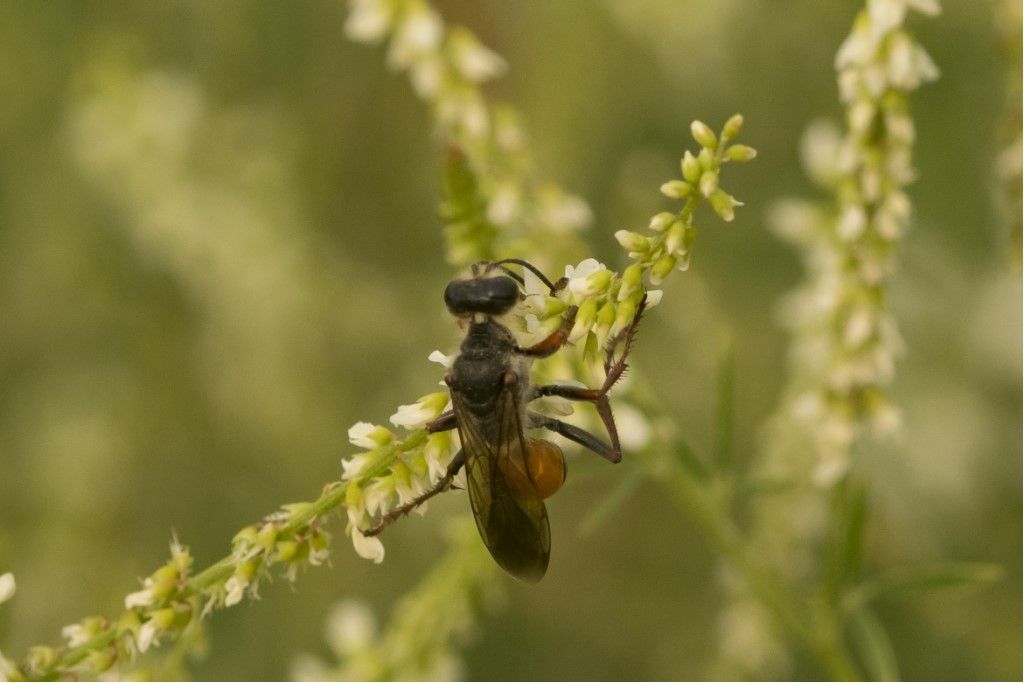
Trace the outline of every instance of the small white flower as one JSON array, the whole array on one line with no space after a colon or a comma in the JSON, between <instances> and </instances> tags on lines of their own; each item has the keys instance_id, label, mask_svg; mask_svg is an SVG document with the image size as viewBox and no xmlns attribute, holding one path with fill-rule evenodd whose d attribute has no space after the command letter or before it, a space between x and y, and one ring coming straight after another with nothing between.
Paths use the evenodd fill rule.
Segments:
<instances>
[{"instance_id":1,"label":"small white flower","mask_svg":"<svg viewBox=\"0 0 1024 683\"><path fill-rule=\"evenodd\" d=\"M443 476L455 452L454 435L450 432L438 432L430 435L424 448L424 457L427 464L431 482L436 482Z\"/></svg>"},{"instance_id":2,"label":"small white flower","mask_svg":"<svg viewBox=\"0 0 1024 683\"><path fill-rule=\"evenodd\" d=\"M242 576L235 574L229 578L225 584L226 597L224 603L226 607L230 607L240 602L244 596L245 591L249 584L249 580Z\"/></svg>"},{"instance_id":3,"label":"small white flower","mask_svg":"<svg viewBox=\"0 0 1024 683\"><path fill-rule=\"evenodd\" d=\"M500 226L507 225L515 221L521 211L522 203L520 190L516 185L510 182L502 183L495 191L487 207L487 216L490 221Z\"/></svg>"},{"instance_id":4,"label":"small white flower","mask_svg":"<svg viewBox=\"0 0 1024 683\"><path fill-rule=\"evenodd\" d=\"M867 9L873 30L879 34L888 33L903 23L907 9L905 0L868 0Z\"/></svg>"},{"instance_id":5,"label":"small white flower","mask_svg":"<svg viewBox=\"0 0 1024 683\"><path fill-rule=\"evenodd\" d=\"M456 29L452 34L449 45L452 52L454 64L467 80L474 82L481 82L489 80L499 75L504 71L506 66L505 62L500 56L483 46L470 32Z\"/></svg>"},{"instance_id":6,"label":"small white flower","mask_svg":"<svg viewBox=\"0 0 1024 683\"><path fill-rule=\"evenodd\" d=\"M90 639L92 634L79 623L67 625L63 627L61 633L63 638L67 639L68 643L68 647L73 648L77 647L85 643Z\"/></svg>"},{"instance_id":7,"label":"small white flower","mask_svg":"<svg viewBox=\"0 0 1024 683\"><path fill-rule=\"evenodd\" d=\"M142 590L127 595L124 602L126 609L131 609L137 607L147 607L151 605L154 599L154 596L150 588L147 587ZM152 583L147 579L146 584Z\"/></svg>"},{"instance_id":8,"label":"small white flower","mask_svg":"<svg viewBox=\"0 0 1024 683\"><path fill-rule=\"evenodd\" d=\"M566 288L570 295L570 300L577 302L594 295L608 284L611 274L603 264L599 263L596 259L591 258L583 261L575 267L567 265L565 271L565 277L569 279Z\"/></svg>"},{"instance_id":9,"label":"small white flower","mask_svg":"<svg viewBox=\"0 0 1024 683\"><path fill-rule=\"evenodd\" d=\"M592 221L592 213L587 203L578 197L559 192L549 194L543 198L540 214L541 220L546 226L556 231L578 230L587 226Z\"/></svg>"},{"instance_id":10,"label":"small white flower","mask_svg":"<svg viewBox=\"0 0 1024 683\"><path fill-rule=\"evenodd\" d=\"M393 425L412 430L420 428L440 415L449 400L447 393L438 392L420 398L416 403L399 406L398 410L389 418Z\"/></svg>"},{"instance_id":11,"label":"small white flower","mask_svg":"<svg viewBox=\"0 0 1024 683\"><path fill-rule=\"evenodd\" d=\"M844 241L852 241L858 238L863 233L867 223L867 217L862 206L858 204L850 204L845 207L840 215L836 225L836 231L838 236Z\"/></svg>"},{"instance_id":12,"label":"small white flower","mask_svg":"<svg viewBox=\"0 0 1024 683\"><path fill-rule=\"evenodd\" d=\"M647 297L645 305L646 309L650 309L658 305L661 301L663 297L663 290L648 290L646 293Z\"/></svg>"},{"instance_id":13,"label":"small white flower","mask_svg":"<svg viewBox=\"0 0 1024 683\"><path fill-rule=\"evenodd\" d=\"M423 3L417 3L408 13L405 19L398 28L392 41L388 56L388 61L392 68L402 68L410 65L418 58L436 51L443 37L444 29L442 21L437 13Z\"/></svg>"},{"instance_id":14,"label":"small white flower","mask_svg":"<svg viewBox=\"0 0 1024 683\"><path fill-rule=\"evenodd\" d=\"M419 97L426 99L433 99L437 94L440 88L444 72L444 64L440 58L430 54L419 59L410 67L409 75L414 90Z\"/></svg>"},{"instance_id":15,"label":"small white flower","mask_svg":"<svg viewBox=\"0 0 1024 683\"><path fill-rule=\"evenodd\" d=\"M139 631L137 643L140 654L146 652L152 644L158 644L158 637L159 627L154 622L154 620L150 619L142 625Z\"/></svg>"},{"instance_id":16,"label":"small white flower","mask_svg":"<svg viewBox=\"0 0 1024 683\"><path fill-rule=\"evenodd\" d=\"M0 575L0 604L4 603L12 598L16 591L16 583L13 573L9 572Z\"/></svg>"},{"instance_id":17,"label":"small white flower","mask_svg":"<svg viewBox=\"0 0 1024 683\"><path fill-rule=\"evenodd\" d=\"M422 426L436 415L434 412L420 403L404 405L399 406L398 410L389 418L391 423L396 426L404 427L408 429L414 429Z\"/></svg>"},{"instance_id":18,"label":"small white flower","mask_svg":"<svg viewBox=\"0 0 1024 683\"><path fill-rule=\"evenodd\" d=\"M361 448L374 449L378 444L371 438L371 434L376 430L376 426L370 423L360 421L353 425L348 431L348 436L350 443Z\"/></svg>"},{"instance_id":19,"label":"small white flower","mask_svg":"<svg viewBox=\"0 0 1024 683\"><path fill-rule=\"evenodd\" d=\"M320 549L311 549L309 555L309 562L311 566L320 566L329 560L330 551L326 548L322 548Z\"/></svg>"},{"instance_id":20,"label":"small white flower","mask_svg":"<svg viewBox=\"0 0 1024 683\"><path fill-rule=\"evenodd\" d=\"M370 459L370 455L365 453L344 459L341 462L343 473L343 479L350 481L358 479Z\"/></svg>"},{"instance_id":21,"label":"small white flower","mask_svg":"<svg viewBox=\"0 0 1024 683\"><path fill-rule=\"evenodd\" d=\"M439 350L435 350L428 356L428 360L441 365L446 368L450 368L456 355L446 355Z\"/></svg>"},{"instance_id":22,"label":"small white flower","mask_svg":"<svg viewBox=\"0 0 1024 683\"><path fill-rule=\"evenodd\" d=\"M904 0L907 6L929 16L935 16L941 13L941 8L937 0Z\"/></svg>"},{"instance_id":23,"label":"small white flower","mask_svg":"<svg viewBox=\"0 0 1024 683\"><path fill-rule=\"evenodd\" d=\"M846 345L850 347L856 347L860 345L869 338L874 328L872 312L864 308L860 308L851 314L845 325L843 332L843 339Z\"/></svg>"},{"instance_id":24,"label":"small white flower","mask_svg":"<svg viewBox=\"0 0 1024 683\"><path fill-rule=\"evenodd\" d=\"M391 508L390 501L396 492L395 483L393 477L387 476L375 479L368 485L364 489L364 499L365 513L372 517L388 512ZM359 518L360 523L362 519L361 512Z\"/></svg>"},{"instance_id":25,"label":"small white flower","mask_svg":"<svg viewBox=\"0 0 1024 683\"><path fill-rule=\"evenodd\" d=\"M364 558L379 564L383 561L385 552L383 545L379 539L375 537L366 537L360 532L358 528L352 528L352 540L354 548L357 554Z\"/></svg>"},{"instance_id":26,"label":"small white flower","mask_svg":"<svg viewBox=\"0 0 1024 683\"><path fill-rule=\"evenodd\" d=\"M353 600L345 600L335 605L326 621L326 639L335 652L344 657L350 657L370 646L376 634L377 629L376 620L373 613L365 602Z\"/></svg>"},{"instance_id":27,"label":"small white flower","mask_svg":"<svg viewBox=\"0 0 1024 683\"><path fill-rule=\"evenodd\" d=\"M347 36L355 41L376 42L383 38L390 27L391 13L388 4L382 0L350 0L350 13L345 23L344 29Z\"/></svg>"}]
</instances>

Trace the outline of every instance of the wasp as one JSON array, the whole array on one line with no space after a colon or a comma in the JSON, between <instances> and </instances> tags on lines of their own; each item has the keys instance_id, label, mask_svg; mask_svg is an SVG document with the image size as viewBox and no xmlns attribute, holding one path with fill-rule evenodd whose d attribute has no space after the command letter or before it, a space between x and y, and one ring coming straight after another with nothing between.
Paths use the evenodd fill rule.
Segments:
<instances>
[{"instance_id":1,"label":"wasp","mask_svg":"<svg viewBox=\"0 0 1024 683\"><path fill-rule=\"evenodd\" d=\"M554 283L530 263L520 259L506 259L494 262L482 261L472 266L472 276L450 282L443 293L446 307L465 330L465 338L445 378L453 407L425 426L430 433L457 429L462 446L437 484L430 490L384 516L376 526L362 533L369 536L379 534L386 526L435 495L452 487L454 478L464 466L470 502L479 533L495 561L508 573L526 583L536 583L545 575L550 555L550 528L544 499L554 494L564 483L567 468L562 450L553 442L526 435L529 431L546 428L616 464L621 460L622 450L607 394L623 373L645 301L641 302L632 323L607 344L604 385L597 389L559 384L534 385L529 381L532 360L551 356L566 344L576 317L576 306L568 307L557 330L529 347L520 346L511 331L499 319L525 298L523 277L508 267L515 264L536 274L553 295L567 285L566 277ZM529 409L531 402L546 395L593 403L607 431L610 444L586 430Z\"/></svg>"}]
</instances>

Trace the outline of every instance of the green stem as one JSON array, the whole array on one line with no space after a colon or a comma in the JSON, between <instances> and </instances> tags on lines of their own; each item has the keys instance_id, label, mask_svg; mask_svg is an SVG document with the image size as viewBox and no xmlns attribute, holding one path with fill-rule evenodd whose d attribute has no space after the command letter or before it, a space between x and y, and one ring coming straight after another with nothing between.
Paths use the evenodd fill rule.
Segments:
<instances>
[{"instance_id":1,"label":"green stem","mask_svg":"<svg viewBox=\"0 0 1024 683\"><path fill-rule=\"evenodd\" d=\"M744 576L755 595L771 613L777 623L796 641L815 657L834 680L859 680L861 676L841 640L841 635L831 616L818 613L787 588L779 577L767 569L750 553L738 528L729 518L714 489L696 480L681 466L675 465L667 480L677 501L699 525L715 548Z\"/></svg>"}]
</instances>

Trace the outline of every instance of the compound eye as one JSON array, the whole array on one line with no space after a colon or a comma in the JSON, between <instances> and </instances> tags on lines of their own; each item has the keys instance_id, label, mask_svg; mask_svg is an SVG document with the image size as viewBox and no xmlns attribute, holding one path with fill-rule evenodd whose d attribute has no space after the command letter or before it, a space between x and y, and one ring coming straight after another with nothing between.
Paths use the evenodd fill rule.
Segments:
<instances>
[{"instance_id":1,"label":"compound eye","mask_svg":"<svg viewBox=\"0 0 1024 683\"><path fill-rule=\"evenodd\" d=\"M519 291L516 282L510 278L502 276L490 278L475 278L467 280L457 280L449 283L444 294L445 305L453 316L462 316L478 313L490 315L501 315L510 310L518 301Z\"/></svg>"}]
</instances>

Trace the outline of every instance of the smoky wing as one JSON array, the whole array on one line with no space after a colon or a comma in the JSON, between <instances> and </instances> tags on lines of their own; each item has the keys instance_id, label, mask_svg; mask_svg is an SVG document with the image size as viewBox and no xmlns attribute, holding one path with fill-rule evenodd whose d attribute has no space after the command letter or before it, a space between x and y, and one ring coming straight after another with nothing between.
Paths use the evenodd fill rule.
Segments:
<instances>
[{"instance_id":1,"label":"smoky wing","mask_svg":"<svg viewBox=\"0 0 1024 683\"><path fill-rule=\"evenodd\" d=\"M526 442L513 388L503 389L496 403L494 429L482 429L479 419L465 407L457 395L453 395L453 406L466 459L467 484L475 520L482 539L495 560L503 569L522 581L536 584L546 573L550 552L550 532L548 518L543 501L535 491L513 490L502 472L502 462L522 463L526 453Z\"/></svg>"}]
</instances>

